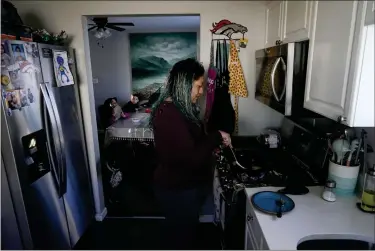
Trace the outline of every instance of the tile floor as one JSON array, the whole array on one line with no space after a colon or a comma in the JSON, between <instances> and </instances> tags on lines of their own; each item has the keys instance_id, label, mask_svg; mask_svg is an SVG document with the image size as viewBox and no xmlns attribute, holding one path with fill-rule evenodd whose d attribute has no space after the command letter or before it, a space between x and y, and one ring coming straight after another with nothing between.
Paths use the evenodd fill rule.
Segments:
<instances>
[{"instance_id":1,"label":"tile floor","mask_svg":"<svg viewBox=\"0 0 375 251\"><path fill-rule=\"evenodd\" d=\"M160 220L148 219L129 219L107 218L102 222L93 222L92 226L87 231L82 237L75 247L76 250L147 250L157 250L162 248L162 243L159 242L158 234L160 227ZM197 249L204 250L221 250L221 245L219 235L216 227L211 223L201 223L198 232L199 239L197 245Z\"/></svg>"}]
</instances>

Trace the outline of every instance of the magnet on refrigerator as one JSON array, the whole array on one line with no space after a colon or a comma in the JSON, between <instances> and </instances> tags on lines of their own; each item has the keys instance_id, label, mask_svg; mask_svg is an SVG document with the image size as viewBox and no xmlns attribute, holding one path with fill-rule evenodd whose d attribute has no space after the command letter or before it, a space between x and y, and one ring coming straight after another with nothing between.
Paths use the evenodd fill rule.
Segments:
<instances>
[{"instance_id":1,"label":"magnet on refrigerator","mask_svg":"<svg viewBox=\"0 0 375 251\"><path fill-rule=\"evenodd\" d=\"M56 79L57 86L59 87L68 85L72 85L74 84L74 80L68 64L69 62L68 58L67 53L66 51L59 51L53 50L53 61Z\"/></svg>"}]
</instances>

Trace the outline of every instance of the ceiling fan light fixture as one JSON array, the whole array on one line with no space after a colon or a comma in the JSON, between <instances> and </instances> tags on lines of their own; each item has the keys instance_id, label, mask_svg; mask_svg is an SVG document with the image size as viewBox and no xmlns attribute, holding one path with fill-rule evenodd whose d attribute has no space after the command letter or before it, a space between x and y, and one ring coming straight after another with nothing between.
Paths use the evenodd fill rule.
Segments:
<instances>
[{"instance_id":1,"label":"ceiling fan light fixture","mask_svg":"<svg viewBox=\"0 0 375 251\"><path fill-rule=\"evenodd\" d=\"M107 38L111 36L113 34L109 31L111 30L106 29L105 28L104 33L105 38Z\"/></svg>"},{"instance_id":2,"label":"ceiling fan light fixture","mask_svg":"<svg viewBox=\"0 0 375 251\"><path fill-rule=\"evenodd\" d=\"M97 30L94 35L96 38L101 39L104 35L104 30L101 28L97 29Z\"/></svg>"}]
</instances>

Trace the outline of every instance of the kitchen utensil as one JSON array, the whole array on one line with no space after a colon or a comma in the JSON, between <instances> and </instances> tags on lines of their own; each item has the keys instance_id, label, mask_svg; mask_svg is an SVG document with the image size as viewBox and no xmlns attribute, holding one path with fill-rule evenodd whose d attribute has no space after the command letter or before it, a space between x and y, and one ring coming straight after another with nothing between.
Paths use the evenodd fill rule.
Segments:
<instances>
[{"instance_id":1,"label":"kitchen utensil","mask_svg":"<svg viewBox=\"0 0 375 251\"><path fill-rule=\"evenodd\" d=\"M358 147L357 150L355 157L355 159L354 163L357 164L359 161L359 154L361 150L363 141L363 140L362 136L359 141Z\"/></svg>"},{"instance_id":2,"label":"kitchen utensil","mask_svg":"<svg viewBox=\"0 0 375 251\"><path fill-rule=\"evenodd\" d=\"M335 154L332 147L331 139L328 138L327 142L328 144L328 148L332 153L331 161L333 161L334 163L335 159Z\"/></svg>"},{"instance_id":3,"label":"kitchen utensil","mask_svg":"<svg viewBox=\"0 0 375 251\"><path fill-rule=\"evenodd\" d=\"M352 128L348 128L344 130L344 132L346 139L350 144L352 140L355 136L355 132Z\"/></svg>"},{"instance_id":4,"label":"kitchen utensil","mask_svg":"<svg viewBox=\"0 0 375 251\"><path fill-rule=\"evenodd\" d=\"M281 197L277 202L276 200L276 203L279 208L278 212L277 213L277 217L280 218L282 217L282 209L284 205L284 202Z\"/></svg>"},{"instance_id":5,"label":"kitchen utensil","mask_svg":"<svg viewBox=\"0 0 375 251\"><path fill-rule=\"evenodd\" d=\"M294 202L291 198L286 195L271 191L262 191L264 192L259 192L255 194L251 197L251 201L254 207L258 210L265 213L278 216L277 215L281 209L281 214L284 214L293 210L295 206Z\"/></svg>"},{"instance_id":6,"label":"kitchen utensil","mask_svg":"<svg viewBox=\"0 0 375 251\"><path fill-rule=\"evenodd\" d=\"M336 186L335 191L336 195L353 195L357 181L358 176L359 172L359 165L355 166L348 167L346 166L340 165L331 161L329 162L328 179L336 182Z\"/></svg>"},{"instance_id":7,"label":"kitchen utensil","mask_svg":"<svg viewBox=\"0 0 375 251\"><path fill-rule=\"evenodd\" d=\"M348 141L344 139L337 139L333 142L332 147L332 148L335 153L337 157L336 163L342 163L342 160L346 152L350 151L350 145Z\"/></svg>"},{"instance_id":8,"label":"kitchen utensil","mask_svg":"<svg viewBox=\"0 0 375 251\"><path fill-rule=\"evenodd\" d=\"M351 143L350 148L350 153L346 163L346 164L349 168L351 162L353 153L357 150L359 143L358 139L354 139Z\"/></svg>"},{"instance_id":9,"label":"kitchen utensil","mask_svg":"<svg viewBox=\"0 0 375 251\"><path fill-rule=\"evenodd\" d=\"M229 147L232 153L235 160L236 165L240 167L241 168L246 170L246 168L239 163L235 154L232 146L230 145Z\"/></svg>"},{"instance_id":10,"label":"kitchen utensil","mask_svg":"<svg viewBox=\"0 0 375 251\"><path fill-rule=\"evenodd\" d=\"M363 151L364 157L363 159L367 159L367 153L371 152L372 148L371 146L367 145L367 133L366 131L362 129L361 132L361 138L359 141L358 149L357 154L356 154L354 163L357 164L359 163L359 152ZM364 167L363 172L365 172L366 169L365 168L367 162L365 161L364 160L363 167ZM364 175L364 173L362 174Z\"/></svg>"}]
</instances>

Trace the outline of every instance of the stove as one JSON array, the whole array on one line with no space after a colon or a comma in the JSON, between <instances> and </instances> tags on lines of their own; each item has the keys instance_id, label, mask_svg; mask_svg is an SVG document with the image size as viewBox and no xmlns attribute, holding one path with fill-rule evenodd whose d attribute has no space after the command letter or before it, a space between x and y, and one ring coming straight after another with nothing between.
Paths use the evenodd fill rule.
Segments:
<instances>
[{"instance_id":1,"label":"stove","mask_svg":"<svg viewBox=\"0 0 375 251\"><path fill-rule=\"evenodd\" d=\"M230 150L226 149L222 149L216 153L217 161L216 168L220 184L224 192L229 193L233 192L241 188L264 187L268 186L283 187L293 184L298 183L305 186L312 186L320 184L316 177L312 174L296 159L291 156L287 157L287 153L268 149L264 149L261 147L258 149L234 149L238 162L247 169L245 170L237 166Z\"/></svg>"},{"instance_id":2,"label":"stove","mask_svg":"<svg viewBox=\"0 0 375 251\"><path fill-rule=\"evenodd\" d=\"M245 229L246 197L244 190L247 188L273 186L282 188L297 184L304 186L310 186L319 185L316 179L308 174L308 170L304 169L302 165L291 156L283 151L276 151L258 146L258 149L234 149L238 162L247 169L245 170L236 165L232 154L229 149L220 149L216 154L217 161L216 168L216 184L219 184L221 192L214 194L216 207L216 222L220 222L221 230L223 233L223 242L224 249L243 249L243 229Z\"/></svg>"},{"instance_id":3,"label":"stove","mask_svg":"<svg viewBox=\"0 0 375 251\"><path fill-rule=\"evenodd\" d=\"M219 150L215 153L216 161L214 189L215 207L215 221L220 223L223 234L224 249L243 249L244 237L246 206L246 196L244 190L247 188L271 186L283 188L287 187L288 192L305 191L300 187L313 186L319 186L324 184L328 172L327 157L327 139L324 135L320 134L301 126L286 118L284 118L281 130L281 148L271 149L259 143L255 137L236 137L232 138L232 143L235 148L234 151L238 161L245 169L241 168L235 164L235 160L229 148Z\"/></svg>"}]
</instances>

